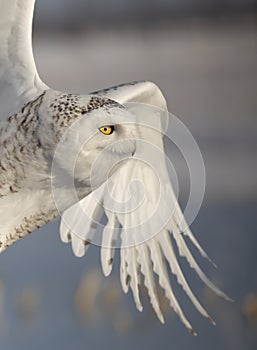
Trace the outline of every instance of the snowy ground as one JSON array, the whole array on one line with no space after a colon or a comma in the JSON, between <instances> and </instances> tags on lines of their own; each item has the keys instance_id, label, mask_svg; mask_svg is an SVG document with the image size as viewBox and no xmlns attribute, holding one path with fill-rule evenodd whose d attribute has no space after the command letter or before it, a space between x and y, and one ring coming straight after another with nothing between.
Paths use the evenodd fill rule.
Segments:
<instances>
[{"instance_id":1,"label":"snowy ground","mask_svg":"<svg viewBox=\"0 0 257 350\"><path fill-rule=\"evenodd\" d=\"M117 83L136 80L152 80L160 86L167 98L171 112L180 117L190 130L198 143L205 161L207 179L205 199L199 215L193 226L197 236L219 267L216 271L203 262L207 273L234 299L236 303L227 303L217 298L203 287L193 273L188 275L195 289L206 307L217 322L217 327L209 326L183 298L187 313L199 334L195 339L183 328L176 317L167 312L167 325L161 326L146 306L146 314L138 314L134 309L130 296L122 297L118 283L118 268L114 272L110 283L98 274L99 253L97 248L91 247L88 257L77 259L73 257L70 248L59 242L58 233L58 222L52 223L20 242L0 257L0 348L5 350L54 349L136 349L187 349L257 349L256 327L257 299L256 246L257 164L256 160L257 140L257 31L254 21L245 19L241 21L198 23L186 21L177 26L164 27L159 30L132 31L116 30L60 36L38 34L35 40L35 53L39 70L43 79L56 89L84 93ZM183 165L178 159L178 176L186 181ZM97 302L89 296L95 290L99 291Z\"/></svg>"}]
</instances>

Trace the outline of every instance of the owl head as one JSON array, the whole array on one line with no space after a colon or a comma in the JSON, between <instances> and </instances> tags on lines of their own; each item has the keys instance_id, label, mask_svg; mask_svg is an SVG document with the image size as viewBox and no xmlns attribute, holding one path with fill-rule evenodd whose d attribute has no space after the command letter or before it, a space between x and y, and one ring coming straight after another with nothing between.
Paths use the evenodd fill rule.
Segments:
<instances>
[{"instance_id":1,"label":"owl head","mask_svg":"<svg viewBox=\"0 0 257 350\"><path fill-rule=\"evenodd\" d=\"M136 118L121 105L114 101L104 97L91 95L84 96L68 94L52 94L48 97L46 92L45 100L41 107L40 113L47 115L43 121L45 130L46 125L50 133L45 133L41 138L45 148L47 143L49 144L50 155L59 175L63 176L67 181L67 178L73 179L73 183L83 189L83 195L86 195L106 181L109 176L117 169L124 160L132 157L136 150L136 139L138 134L136 123Z\"/></svg>"}]
</instances>

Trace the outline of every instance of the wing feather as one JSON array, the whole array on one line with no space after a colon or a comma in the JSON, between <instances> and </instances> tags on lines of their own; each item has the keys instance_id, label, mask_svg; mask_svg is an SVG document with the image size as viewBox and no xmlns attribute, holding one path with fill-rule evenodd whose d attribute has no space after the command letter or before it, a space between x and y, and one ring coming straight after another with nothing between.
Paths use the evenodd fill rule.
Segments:
<instances>
[{"instance_id":1,"label":"wing feather","mask_svg":"<svg viewBox=\"0 0 257 350\"><path fill-rule=\"evenodd\" d=\"M97 223L100 223L102 217L104 212L101 201L103 197L103 193L104 187L99 187L94 194L93 192L78 203L75 204L63 213L60 228L60 234L61 240L65 243L71 241L74 254L79 257L81 257L85 254L97 231Z\"/></svg>"},{"instance_id":2,"label":"wing feather","mask_svg":"<svg viewBox=\"0 0 257 350\"><path fill-rule=\"evenodd\" d=\"M174 225L173 228L172 233L177 244L179 252L182 257L185 257L189 264L191 268L195 270L198 275L203 282L218 295L227 300L231 300L228 296L213 284L203 272L195 260L187 246L185 242L176 225Z\"/></svg>"},{"instance_id":3,"label":"wing feather","mask_svg":"<svg viewBox=\"0 0 257 350\"><path fill-rule=\"evenodd\" d=\"M109 276L112 270L113 263L115 254L115 251L118 234L118 227L119 227L117 218L116 217L113 213L107 212L108 222L105 227L104 227L102 236L101 255L101 259L102 269L105 276Z\"/></svg>"},{"instance_id":4,"label":"wing feather","mask_svg":"<svg viewBox=\"0 0 257 350\"><path fill-rule=\"evenodd\" d=\"M161 323L164 323L164 319L159 303L158 296L155 284L154 277L152 272L153 268L151 262L148 248L145 244L141 244L137 246L138 255L137 256L137 260L139 264L141 267L141 271L144 276L144 283L148 291L149 297L154 310L158 317Z\"/></svg>"},{"instance_id":5,"label":"wing feather","mask_svg":"<svg viewBox=\"0 0 257 350\"><path fill-rule=\"evenodd\" d=\"M186 318L174 294L170 285L169 279L165 263L164 263L162 254L159 245L158 241L155 239L151 239L148 244L151 252L151 258L153 262L153 266L154 272L158 275L159 279L159 283L162 288L164 289L165 293L166 296L170 303L170 305L180 318L183 324L189 329L191 333L195 334L195 333L191 325Z\"/></svg>"},{"instance_id":6,"label":"wing feather","mask_svg":"<svg viewBox=\"0 0 257 350\"><path fill-rule=\"evenodd\" d=\"M25 104L39 96L47 87L39 77L34 60L32 48L32 25L35 0L0 0L0 87L0 103L1 107L0 114L0 119L5 118L17 112Z\"/></svg>"},{"instance_id":7,"label":"wing feather","mask_svg":"<svg viewBox=\"0 0 257 350\"><path fill-rule=\"evenodd\" d=\"M143 309L143 307L140 300L139 290L140 282L140 267L137 260L138 254L137 249L133 246L130 247L126 249L128 249L127 258L128 265L127 270L130 277L130 287L132 291L134 299L137 309L141 312Z\"/></svg>"},{"instance_id":8,"label":"wing feather","mask_svg":"<svg viewBox=\"0 0 257 350\"><path fill-rule=\"evenodd\" d=\"M127 256L128 252L126 246L127 246L126 235L123 229L122 229L121 233L122 245L120 251L120 277L122 288L124 292L124 293L128 293L129 289L130 280L130 276L128 270L128 265Z\"/></svg>"},{"instance_id":9,"label":"wing feather","mask_svg":"<svg viewBox=\"0 0 257 350\"><path fill-rule=\"evenodd\" d=\"M208 318L211 322L211 323L215 324L215 323L207 313L196 298L192 292L185 278L177 260L174 250L172 245L167 231L165 231L161 233L159 241L162 250L164 255L168 262L171 270L177 278L179 284L181 285L188 296L197 309L204 317Z\"/></svg>"},{"instance_id":10,"label":"wing feather","mask_svg":"<svg viewBox=\"0 0 257 350\"><path fill-rule=\"evenodd\" d=\"M167 186L167 190L172 198L172 202L175 203L174 212L174 219L176 223L177 227L179 227L182 233L187 236L198 250L202 257L206 259L215 267L216 267L216 265L207 254L200 245L198 241L197 241L185 220L184 216L175 196L173 189L169 186Z\"/></svg>"}]
</instances>

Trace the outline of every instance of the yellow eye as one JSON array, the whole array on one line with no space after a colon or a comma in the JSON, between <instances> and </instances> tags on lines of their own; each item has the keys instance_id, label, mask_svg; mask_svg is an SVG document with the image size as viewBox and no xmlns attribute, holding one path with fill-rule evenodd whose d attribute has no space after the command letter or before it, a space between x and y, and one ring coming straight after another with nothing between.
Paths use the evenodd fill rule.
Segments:
<instances>
[{"instance_id":1,"label":"yellow eye","mask_svg":"<svg viewBox=\"0 0 257 350\"><path fill-rule=\"evenodd\" d=\"M99 129L100 133L101 132L105 135L111 135L114 131L115 130L114 126L104 126L100 128Z\"/></svg>"}]
</instances>

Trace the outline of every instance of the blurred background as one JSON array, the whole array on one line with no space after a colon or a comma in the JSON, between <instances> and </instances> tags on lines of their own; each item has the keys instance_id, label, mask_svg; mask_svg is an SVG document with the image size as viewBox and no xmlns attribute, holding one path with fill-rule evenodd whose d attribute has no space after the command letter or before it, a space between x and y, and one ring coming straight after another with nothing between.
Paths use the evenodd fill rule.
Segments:
<instances>
[{"instance_id":1,"label":"blurred background","mask_svg":"<svg viewBox=\"0 0 257 350\"><path fill-rule=\"evenodd\" d=\"M162 303L167 323L162 326L152 312L144 288L142 292L144 313L136 312L131 295L123 296L119 282L119 258L116 256L114 273L106 280L99 268L99 248L91 246L85 258L74 258L70 246L61 243L58 234L59 221L51 223L17 243L0 257L0 349L8 350L51 349L147 349L214 349L257 350L257 231L257 158L257 0L83 0L37 0L35 21L34 50L40 76L53 88L65 91L85 93L114 84L136 80L151 80L159 85L167 98L170 111L181 119L190 130L199 145L205 162L207 179L205 199L199 214L192 226L196 236L218 266L216 270L196 255L197 259L211 279L234 299L234 303L225 302L206 289L182 259L181 264L194 290L217 323L216 327L212 326L196 312L180 289L176 289L186 313L198 333L197 337L191 336L168 307L164 297ZM186 194L188 187L187 170L179 152L175 149L172 155L182 189Z\"/></svg>"}]
</instances>

